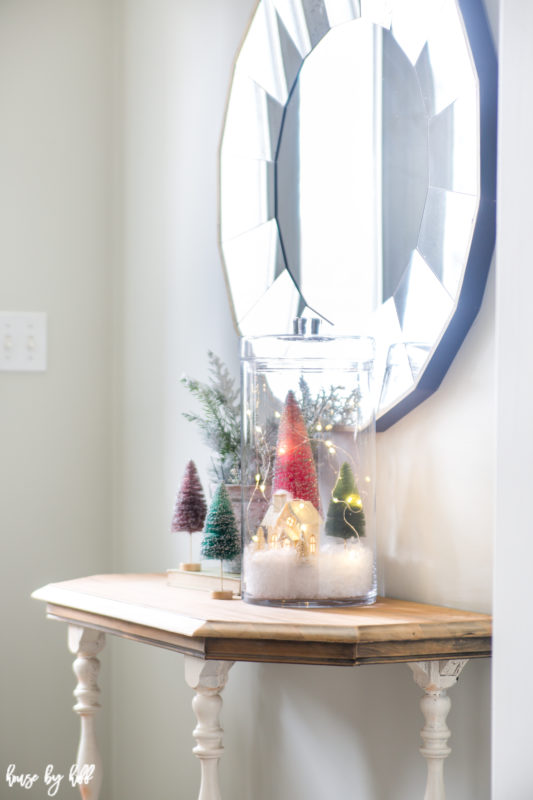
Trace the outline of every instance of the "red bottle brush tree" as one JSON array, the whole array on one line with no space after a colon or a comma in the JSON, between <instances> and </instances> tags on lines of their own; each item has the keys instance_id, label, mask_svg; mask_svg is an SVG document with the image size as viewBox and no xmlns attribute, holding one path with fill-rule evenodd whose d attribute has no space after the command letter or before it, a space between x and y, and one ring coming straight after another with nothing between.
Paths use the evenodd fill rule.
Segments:
<instances>
[{"instance_id":1,"label":"red bottle brush tree","mask_svg":"<svg viewBox=\"0 0 533 800\"><path fill-rule=\"evenodd\" d=\"M291 493L294 498L310 501L319 511L319 498L316 468L306 427L300 408L293 392L289 391L287 395L279 426L274 467L274 474L272 492L283 490Z\"/></svg>"},{"instance_id":2,"label":"red bottle brush tree","mask_svg":"<svg viewBox=\"0 0 533 800\"><path fill-rule=\"evenodd\" d=\"M184 531L190 533L190 559L192 563L192 533L203 529L207 508L203 490L194 461L190 460L187 465L179 491L176 498L171 527L172 532L180 532Z\"/></svg>"}]
</instances>

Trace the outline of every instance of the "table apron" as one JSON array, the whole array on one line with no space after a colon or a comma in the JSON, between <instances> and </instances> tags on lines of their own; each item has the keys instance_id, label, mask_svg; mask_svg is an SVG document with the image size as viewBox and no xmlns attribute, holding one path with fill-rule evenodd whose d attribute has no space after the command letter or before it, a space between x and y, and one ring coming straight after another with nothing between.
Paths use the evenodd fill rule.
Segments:
<instances>
[{"instance_id":1,"label":"table apron","mask_svg":"<svg viewBox=\"0 0 533 800\"><path fill-rule=\"evenodd\" d=\"M491 657L491 637L436 638L402 641L320 642L322 641L204 637L191 637L130 622L48 603L47 612L49 618L85 626L127 639L211 660L318 665L352 666L385 663L402 663L418 660L437 660L458 657L469 659Z\"/></svg>"}]
</instances>

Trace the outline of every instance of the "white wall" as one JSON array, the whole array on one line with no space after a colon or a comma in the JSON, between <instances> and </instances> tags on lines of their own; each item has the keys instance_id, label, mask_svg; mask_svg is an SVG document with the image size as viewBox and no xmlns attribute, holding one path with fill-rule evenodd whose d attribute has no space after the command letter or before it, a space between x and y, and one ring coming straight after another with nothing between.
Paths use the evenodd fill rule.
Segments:
<instances>
[{"instance_id":1,"label":"white wall","mask_svg":"<svg viewBox=\"0 0 533 800\"><path fill-rule=\"evenodd\" d=\"M531 493L533 426L532 412L533 372L530 345L533 333L531 302L533 291L533 274L530 267L532 202L530 189L533 178L533 158L532 154L533 120L529 87L533 70L533 7L530 3L502 0L499 145L500 149L498 257L496 353L498 368L496 471L498 476L494 576L493 796L493 800L529 800L533 795L533 771L531 765L530 728L533 706L528 688L529 672L533 657L531 630L531 566L533 559L530 500Z\"/></svg>"},{"instance_id":2,"label":"white wall","mask_svg":"<svg viewBox=\"0 0 533 800\"><path fill-rule=\"evenodd\" d=\"M74 681L64 625L45 621L43 605L29 598L30 592L45 583L110 568L110 488L109 315L110 311L109 192L110 141L109 130L109 7L106 0L2 0L0 8L0 310L47 311L49 316L49 365L46 374L0 373L0 613L3 657L0 661L0 797L44 796L43 788L8 790L3 778L8 764L42 774L47 763L66 773L73 760L77 726L72 709ZM63 796L76 796L75 790L62 789Z\"/></svg>"},{"instance_id":3,"label":"white wall","mask_svg":"<svg viewBox=\"0 0 533 800\"><path fill-rule=\"evenodd\" d=\"M173 497L187 460L194 457L205 481L208 455L195 430L180 417L191 404L178 380L183 371L205 378L207 348L213 348L237 370L237 339L232 327L216 241L217 147L232 59L254 3L250 0L5 0L0 6L0 230L1 308L50 312L50 368L44 376L0 374L0 441L9 458L1 460L0 485L9 487L0 507L3 610L10 657L2 665L2 764L13 760L37 770L48 761L66 764L72 756L76 724L70 709L73 683L62 625L44 622L42 607L27 599L30 590L45 582L96 571L161 571L179 561L188 543L168 533ZM224 795L239 800L315 800L356 795L363 800L411 800L422 795L426 768L417 753L422 718L418 708L419 693L405 665L353 669L240 664L233 668L225 695L226 754L221 767ZM489 609L494 480L493 283L491 278L481 313L438 393L379 439L379 514L383 565L390 594L480 609ZM111 800L196 796L199 768L190 751L194 721L179 655L112 639L102 663L112 684L102 697L113 742L104 744ZM484 800L489 794L489 663L470 663L457 688L450 718L453 752L447 768L448 795L455 800Z\"/></svg>"},{"instance_id":4,"label":"white wall","mask_svg":"<svg viewBox=\"0 0 533 800\"><path fill-rule=\"evenodd\" d=\"M217 245L217 151L232 58L251 6L250 1L222 3L205 0L122 0L121 11L122 38L118 97L123 97L122 160L123 217L120 233L123 267L118 286L115 324L117 333L117 482L114 568L121 571L161 571L182 561L188 544L169 532L174 495L188 459L195 458L205 483L208 454L194 429L180 415L191 406L179 379L183 372L205 378L209 347L237 369L238 341L233 329ZM160 796L195 797L199 769L190 753L192 728L191 693L184 685L182 657L118 640L113 645L114 753L113 765L114 798Z\"/></svg>"}]
</instances>

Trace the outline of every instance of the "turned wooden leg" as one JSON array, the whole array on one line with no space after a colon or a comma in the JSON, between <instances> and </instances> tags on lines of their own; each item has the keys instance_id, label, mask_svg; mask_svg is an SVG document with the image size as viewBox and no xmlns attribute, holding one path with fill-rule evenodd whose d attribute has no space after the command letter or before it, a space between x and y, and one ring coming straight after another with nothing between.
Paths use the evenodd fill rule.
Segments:
<instances>
[{"instance_id":1,"label":"turned wooden leg","mask_svg":"<svg viewBox=\"0 0 533 800\"><path fill-rule=\"evenodd\" d=\"M451 751L447 744L450 732L446 724L446 720L451 704L446 690L455 685L462 670L468 660L445 660L443 661L415 662L409 664L416 682L426 692L421 701L421 708L425 718L425 725L421 732L423 743L420 751L427 761L428 774L424 800L445 800L445 794L443 770L444 762Z\"/></svg>"},{"instance_id":2,"label":"turned wooden leg","mask_svg":"<svg viewBox=\"0 0 533 800\"><path fill-rule=\"evenodd\" d=\"M98 800L102 779L102 767L100 755L97 748L93 714L101 707L98 701L100 692L97 682L100 665L97 656L105 645L105 634L91 629L69 624L68 641L70 651L77 656L72 666L78 682L74 692L77 701L73 710L80 715L81 723L81 731L76 763L76 767L72 769L69 778L78 785L83 800Z\"/></svg>"},{"instance_id":3,"label":"turned wooden leg","mask_svg":"<svg viewBox=\"0 0 533 800\"><path fill-rule=\"evenodd\" d=\"M222 739L223 730L220 725L220 712L222 704L220 693L226 684L229 670L234 662L216 661L207 661L191 656L185 656L185 676L187 684L196 692L192 705L198 724L192 733L198 745L192 751L201 761L201 784L198 800L221 800L218 772L218 762L223 752Z\"/></svg>"}]
</instances>

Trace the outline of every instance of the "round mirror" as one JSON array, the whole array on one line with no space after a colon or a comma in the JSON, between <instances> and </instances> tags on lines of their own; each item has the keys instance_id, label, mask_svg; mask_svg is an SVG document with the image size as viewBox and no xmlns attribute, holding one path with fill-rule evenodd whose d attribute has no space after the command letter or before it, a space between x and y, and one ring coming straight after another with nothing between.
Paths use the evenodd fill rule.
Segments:
<instances>
[{"instance_id":1,"label":"round mirror","mask_svg":"<svg viewBox=\"0 0 533 800\"><path fill-rule=\"evenodd\" d=\"M377 343L378 430L388 427L437 388L479 308L494 243L496 64L482 2L446 0L391 0L360 4L351 0L262 0L257 8L236 63L221 149L221 245L238 329L244 335L290 332L294 316L317 313L335 325L326 332L373 334Z\"/></svg>"}]
</instances>

